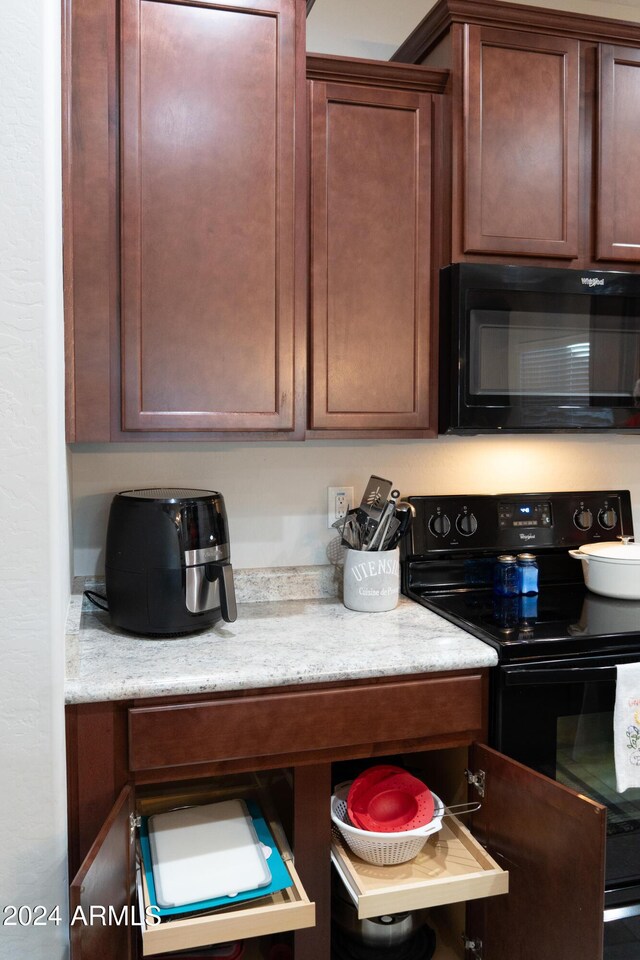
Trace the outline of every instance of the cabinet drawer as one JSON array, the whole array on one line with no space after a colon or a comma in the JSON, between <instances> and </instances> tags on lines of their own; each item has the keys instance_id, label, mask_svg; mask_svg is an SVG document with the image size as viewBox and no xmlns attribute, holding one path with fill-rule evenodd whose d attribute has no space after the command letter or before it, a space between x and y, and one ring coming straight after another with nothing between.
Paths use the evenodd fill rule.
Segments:
<instances>
[{"instance_id":1,"label":"cabinet drawer","mask_svg":"<svg viewBox=\"0 0 640 960\"><path fill-rule=\"evenodd\" d=\"M129 767L133 771L225 760L289 754L369 743L379 743L469 734L471 740L482 728L483 706L482 674L477 673L461 676L445 676L433 679L373 684L347 688L282 693L186 704L130 708L129 713Z\"/></svg>"},{"instance_id":2,"label":"cabinet drawer","mask_svg":"<svg viewBox=\"0 0 640 960\"><path fill-rule=\"evenodd\" d=\"M225 911L156 923L145 923L141 929L143 956L151 956L171 951L186 950L223 942L285 932L315 926L315 904L310 901L295 870L291 856L283 850L282 855L293 882L292 887L254 902ZM144 874L139 873L137 878L139 899L141 904L141 915L146 917L145 910L149 905L148 891Z\"/></svg>"},{"instance_id":3,"label":"cabinet drawer","mask_svg":"<svg viewBox=\"0 0 640 960\"><path fill-rule=\"evenodd\" d=\"M377 866L360 860L335 833L332 841L331 858L358 910L360 919L483 898L508 892L508 875L455 817L446 817L439 833L430 838L414 860L394 866Z\"/></svg>"}]
</instances>

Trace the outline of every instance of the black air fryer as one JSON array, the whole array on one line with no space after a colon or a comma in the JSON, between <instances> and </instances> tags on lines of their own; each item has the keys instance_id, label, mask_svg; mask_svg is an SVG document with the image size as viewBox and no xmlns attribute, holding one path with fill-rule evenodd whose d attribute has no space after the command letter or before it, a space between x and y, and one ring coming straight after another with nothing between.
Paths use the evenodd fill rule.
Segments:
<instances>
[{"instance_id":1,"label":"black air fryer","mask_svg":"<svg viewBox=\"0 0 640 960\"><path fill-rule=\"evenodd\" d=\"M106 589L110 617L115 626L140 634L166 635L186 633L206 628L221 618L230 623L237 618L227 519L223 496L220 492L192 489L157 489L126 490L117 494L112 501L107 532L105 569Z\"/></svg>"}]
</instances>

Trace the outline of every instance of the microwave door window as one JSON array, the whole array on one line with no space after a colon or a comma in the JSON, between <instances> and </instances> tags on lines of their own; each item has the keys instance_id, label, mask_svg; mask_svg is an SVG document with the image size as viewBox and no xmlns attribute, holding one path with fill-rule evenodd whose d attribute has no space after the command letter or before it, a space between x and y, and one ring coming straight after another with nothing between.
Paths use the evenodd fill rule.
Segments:
<instances>
[{"instance_id":1,"label":"microwave door window","mask_svg":"<svg viewBox=\"0 0 640 960\"><path fill-rule=\"evenodd\" d=\"M609 405L632 406L640 371L640 337L637 317L586 314L572 311L484 309L471 309L469 319L469 400L494 398L496 403L553 398L572 406Z\"/></svg>"},{"instance_id":2,"label":"microwave door window","mask_svg":"<svg viewBox=\"0 0 640 960\"><path fill-rule=\"evenodd\" d=\"M514 397L566 397L587 403L590 391L590 344L579 317L562 315L557 326L552 327L544 316L514 311L508 313L508 322L497 322L494 311L473 311L472 328L475 334L475 352L476 362L472 367L471 393L475 395L494 395Z\"/></svg>"}]
</instances>

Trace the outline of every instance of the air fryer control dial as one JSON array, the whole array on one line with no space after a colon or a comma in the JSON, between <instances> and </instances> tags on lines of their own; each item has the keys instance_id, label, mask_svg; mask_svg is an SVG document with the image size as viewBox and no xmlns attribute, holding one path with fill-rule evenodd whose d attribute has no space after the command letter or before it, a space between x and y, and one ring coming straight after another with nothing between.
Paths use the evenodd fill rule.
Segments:
<instances>
[{"instance_id":1,"label":"air fryer control dial","mask_svg":"<svg viewBox=\"0 0 640 960\"><path fill-rule=\"evenodd\" d=\"M471 513L464 512L456 517L455 525L458 533L464 536L471 536L476 532L478 525L475 515Z\"/></svg>"},{"instance_id":2,"label":"air fryer control dial","mask_svg":"<svg viewBox=\"0 0 640 960\"><path fill-rule=\"evenodd\" d=\"M447 536L451 528L451 523L449 517L445 514L437 513L430 518L428 524L429 529L433 536L438 537L442 537Z\"/></svg>"},{"instance_id":3,"label":"air fryer control dial","mask_svg":"<svg viewBox=\"0 0 640 960\"><path fill-rule=\"evenodd\" d=\"M593 524L593 515L591 510L581 505L575 512L573 519L575 524L578 529L586 531L590 529Z\"/></svg>"},{"instance_id":4,"label":"air fryer control dial","mask_svg":"<svg viewBox=\"0 0 640 960\"><path fill-rule=\"evenodd\" d=\"M618 520L618 516L615 510L611 507L606 506L601 508L598 514L598 522L604 529L609 530L613 529L617 524Z\"/></svg>"}]
</instances>

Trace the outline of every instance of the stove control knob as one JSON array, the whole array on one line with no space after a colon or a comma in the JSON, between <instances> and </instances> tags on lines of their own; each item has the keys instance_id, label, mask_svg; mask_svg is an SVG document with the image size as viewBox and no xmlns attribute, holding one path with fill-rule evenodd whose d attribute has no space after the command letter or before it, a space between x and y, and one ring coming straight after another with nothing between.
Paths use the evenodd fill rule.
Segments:
<instances>
[{"instance_id":1,"label":"stove control knob","mask_svg":"<svg viewBox=\"0 0 640 960\"><path fill-rule=\"evenodd\" d=\"M593 523L593 516L591 510L582 506L577 510L575 512L573 518L574 523L579 530L586 531L590 529Z\"/></svg>"},{"instance_id":2,"label":"stove control knob","mask_svg":"<svg viewBox=\"0 0 640 960\"><path fill-rule=\"evenodd\" d=\"M447 536L451 528L451 523L447 515L438 513L430 518L428 525L431 534L436 537L442 537Z\"/></svg>"},{"instance_id":3,"label":"stove control knob","mask_svg":"<svg viewBox=\"0 0 640 960\"><path fill-rule=\"evenodd\" d=\"M618 520L618 516L615 510L611 507L603 507L598 514L598 522L604 529L609 530L613 529L617 524Z\"/></svg>"},{"instance_id":4,"label":"stove control knob","mask_svg":"<svg viewBox=\"0 0 640 960\"><path fill-rule=\"evenodd\" d=\"M472 536L476 531L478 526L476 516L472 513L462 513L456 518L455 525L458 532L464 536Z\"/></svg>"}]
</instances>

